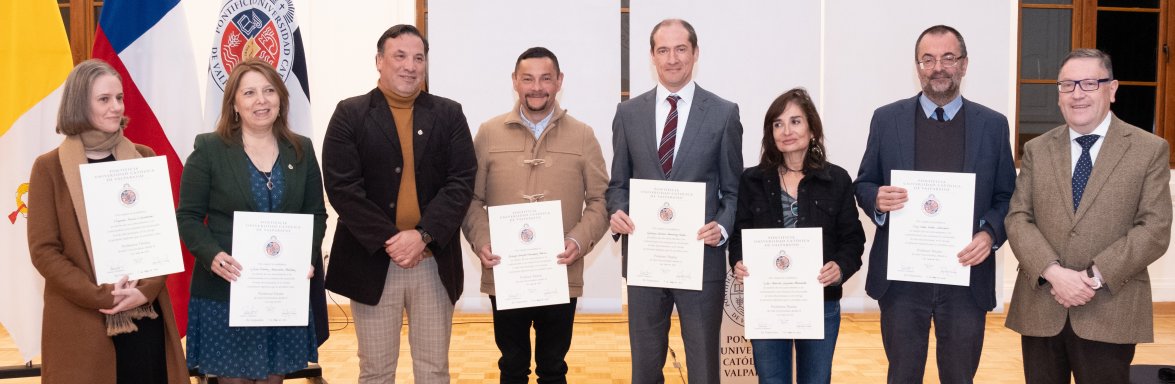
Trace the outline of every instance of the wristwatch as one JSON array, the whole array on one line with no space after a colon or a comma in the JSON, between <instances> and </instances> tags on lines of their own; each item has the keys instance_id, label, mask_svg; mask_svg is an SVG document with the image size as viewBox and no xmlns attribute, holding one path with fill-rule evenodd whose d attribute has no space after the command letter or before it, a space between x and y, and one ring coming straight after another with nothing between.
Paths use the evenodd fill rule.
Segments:
<instances>
[{"instance_id":1,"label":"wristwatch","mask_svg":"<svg viewBox=\"0 0 1175 384\"><path fill-rule=\"evenodd\" d=\"M1096 291L1101 289L1105 286L1103 279L1095 275L1092 268L1086 270L1087 276L1094 280L1094 282L1097 284L1091 288Z\"/></svg>"},{"instance_id":2,"label":"wristwatch","mask_svg":"<svg viewBox=\"0 0 1175 384\"><path fill-rule=\"evenodd\" d=\"M422 241L426 244L432 243L433 239L433 238L428 232L421 228L417 228L416 230L418 231L421 236Z\"/></svg>"}]
</instances>

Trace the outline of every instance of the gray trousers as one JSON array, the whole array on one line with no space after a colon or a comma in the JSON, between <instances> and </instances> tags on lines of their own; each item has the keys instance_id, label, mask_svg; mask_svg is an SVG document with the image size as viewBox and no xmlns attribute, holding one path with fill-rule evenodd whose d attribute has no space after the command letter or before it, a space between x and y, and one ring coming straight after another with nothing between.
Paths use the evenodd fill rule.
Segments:
<instances>
[{"instance_id":1,"label":"gray trousers","mask_svg":"<svg viewBox=\"0 0 1175 384\"><path fill-rule=\"evenodd\" d=\"M703 290L699 291L633 286L628 287L628 313L632 363L632 383L637 384L659 384L665 382L663 372L666 362L671 316L675 304L679 315L689 384L720 383L719 364L720 332L725 284L721 281L703 282ZM677 351L678 360L681 356L681 351Z\"/></svg>"},{"instance_id":2,"label":"gray trousers","mask_svg":"<svg viewBox=\"0 0 1175 384\"><path fill-rule=\"evenodd\" d=\"M389 265L384 291L378 304L373 306L352 302L360 363L359 382L363 384L395 384L395 376L400 347L400 338L404 312L408 313L409 337L415 383L450 383L448 356L454 307L450 301L437 273L437 265L434 258L423 259L415 268L404 269L393 263Z\"/></svg>"}]
</instances>

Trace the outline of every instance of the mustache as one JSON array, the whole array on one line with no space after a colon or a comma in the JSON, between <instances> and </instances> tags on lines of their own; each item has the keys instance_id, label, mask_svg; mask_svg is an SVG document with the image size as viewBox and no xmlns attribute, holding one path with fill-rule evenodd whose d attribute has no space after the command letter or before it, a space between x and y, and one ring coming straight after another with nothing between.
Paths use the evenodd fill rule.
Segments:
<instances>
[{"instance_id":1,"label":"mustache","mask_svg":"<svg viewBox=\"0 0 1175 384\"><path fill-rule=\"evenodd\" d=\"M942 72L937 72L932 74L929 78L933 80L942 79L952 79L954 76L944 71Z\"/></svg>"}]
</instances>

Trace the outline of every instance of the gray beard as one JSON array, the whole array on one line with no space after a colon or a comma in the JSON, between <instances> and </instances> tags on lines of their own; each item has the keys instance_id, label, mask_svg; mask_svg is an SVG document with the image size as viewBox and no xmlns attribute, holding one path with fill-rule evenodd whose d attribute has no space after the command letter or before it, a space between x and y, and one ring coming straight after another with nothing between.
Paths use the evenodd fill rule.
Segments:
<instances>
[{"instance_id":1,"label":"gray beard","mask_svg":"<svg viewBox=\"0 0 1175 384\"><path fill-rule=\"evenodd\" d=\"M959 84L953 81L950 86L943 92L934 91L932 83L928 82L923 88L923 94L927 96L927 98L939 105L945 105L959 95Z\"/></svg>"}]
</instances>

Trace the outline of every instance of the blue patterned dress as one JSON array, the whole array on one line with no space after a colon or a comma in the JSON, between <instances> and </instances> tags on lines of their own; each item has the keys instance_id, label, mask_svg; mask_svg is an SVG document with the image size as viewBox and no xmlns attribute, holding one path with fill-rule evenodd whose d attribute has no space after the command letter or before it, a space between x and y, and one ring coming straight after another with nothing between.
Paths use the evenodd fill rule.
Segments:
<instances>
[{"instance_id":1,"label":"blue patterned dress","mask_svg":"<svg viewBox=\"0 0 1175 384\"><path fill-rule=\"evenodd\" d=\"M307 367L307 362L317 362L318 358L313 311L308 311L308 326L272 327L228 327L229 302L192 297L189 306L189 320L187 340L187 361L189 368L197 368L201 373L231 378L264 379L269 375L284 375ZM256 206L263 212L275 211L281 204L284 192L284 172L276 160L270 178L273 184L272 190L267 187L267 178L246 157L245 166L250 175L250 186Z\"/></svg>"}]
</instances>

